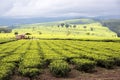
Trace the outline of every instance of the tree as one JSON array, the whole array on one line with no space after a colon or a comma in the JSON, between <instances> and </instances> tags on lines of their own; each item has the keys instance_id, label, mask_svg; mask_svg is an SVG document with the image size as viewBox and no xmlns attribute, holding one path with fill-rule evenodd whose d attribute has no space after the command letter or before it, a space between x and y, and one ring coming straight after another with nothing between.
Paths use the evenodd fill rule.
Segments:
<instances>
[{"instance_id":1,"label":"tree","mask_svg":"<svg viewBox=\"0 0 120 80\"><path fill-rule=\"evenodd\" d=\"M59 28L60 26L61 25L56 26Z\"/></svg>"},{"instance_id":2,"label":"tree","mask_svg":"<svg viewBox=\"0 0 120 80\"><path fill-rule=\"evenodd\" d=\"M93 31L95 29L91 27L90 30Z\"/></svg>"},{"instance_id":3,"label":"tree","mask_svg":"<svg viewBox=\"0 0 120 80\"><path fill-rule=\"evenodd\" d=\"M15 32L14 35L18 35L18 32Z\"/></svg>"},{"instance_id":4,"label":"tree","mask_svg":"<svg viewBox=\"0 0 120 80\"><path fill-rule=\"evenodd\" d=\"M6 28L8 27L2 28L0 27L0 32L9 33L13 30L9 28Z\"/></svg>"},{"instance_id":5,"label":"tree","mask_svg":"<svg viewBox=\"0 0 120 80\"><path fill-rule=\"evenodd\" d=\"M31 33L25 33L25 35L31 35Z\"/></svg>"},{"instance_id":6,"label":"tree","mask_svg":"<svg viewBox=\"0 0 120 80\"><path fill-rule=\"evenodd\" d=\"M65 24L63 23L61 23L61 27L64 27Z\"/></svg>"},{"instance_id":7,"label":"tree","mask_svg":"<svg viewBox=\"0 0 120 80\"><path fill-rule=\"evenodd\" d=\"M86 35L90 35L89 31L87 34L86 32Z\"/></svg>"},{"instance_id":8,"label":"tree","mask_svg":"<svg viewBox=\"0 0 120 80\"><path fill-rule=\"evenodd\" d=\"M73 24L73 28L76 28L78 26L74 25Z\"/></svg>"},{"instance_id":9,"label":"tree","mask_svg":"<svg viewBox=\"0 0 120 80\"><path fill-rule=\"evenodd\" d=\"M83 26L84 30L86 30L87 26Z\"/></svg>"},{"instance_id":10,"label":"tree","mask_svg":"<svg viewBox=\"0 0 120 80\"><path fill-rule=\"evenodd\" d=\"M26 36L27 34L27 39L30 39L30 36L28 36L32 34L30 33L25 33Z\"/></svg>"},{"instance_id":11,"label":"tree","mask_svg":"<svg viewBox=\"0 0 120 80\"><path fill-rule=\"evenodd\" d=\"M88 28L86 27L88 26L83 26L84 29Z\"/></svg>"},{"instance_id":12,"label":"tree","mask_svg":"<svg viewBox=\"0 0 120 80\"><path fill-rule=\"evenodd\" d=\"M66 24L65 27L68 28L69 28L69 24Z\"/></svg>"},{"instance_id":13,"label":"tree","mask_svg":"<svg viewBox=\"0 0 120 80\"><path fill-rule=\"evenodd\" d=\"M19 40L18 33L18 32L14 32L14 34L17 40L18 38Z\"/></svg>"}]
</instances>

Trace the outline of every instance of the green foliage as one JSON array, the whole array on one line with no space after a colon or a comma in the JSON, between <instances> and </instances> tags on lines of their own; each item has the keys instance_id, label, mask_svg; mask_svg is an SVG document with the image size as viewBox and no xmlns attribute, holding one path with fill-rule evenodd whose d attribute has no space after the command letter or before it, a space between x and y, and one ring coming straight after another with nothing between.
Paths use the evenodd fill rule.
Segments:
<instances>
[{"instance_id":1,"label":"green foliage","mask_svg":"<svg viewBox=\"0 0 120 80\"><path fill-rule=\"evenodd\" d=\"M62 26L60 27L64 27L65 24L63 23L59 24Z\"/></svg>"},{"instance_id":2,"label":"green foliage","mask_svg":"<svg viewBox=\"0 0 120 80\"><path fill-rule=\"evenodd\" d=\"M63 77L67 76L67 75L70 71L70 69L68 63L64 62L66 61L60 60L57 60L53 61L51 64L50 62L49 68L52 74L59 77Z\"/></svg>"},{"instance_id":3,"label":"green foliage","mask_svg":"<svg viewBox=\"0 0 120 80\"><path fill-rule=\"evenodd\" d=\"M13 72L13 71L15 67L16 66L12 63L0 63L0 80L4 80L8 79Z\"/></svg>"},{"instance_id":4,"label":"green foliage","mask_svg":"<svg viewBox=\"0 0 120 80\"><path fill-rule=\"evenodd\" d=\"M87 71L85 72L93 70L95 68L96 64L96 63L97 62L86 59L80 59L74 58L76 59L72 59L71 62L72 63L76 65L76 67L75 68L81 71Z\"/></svg>"},{"instance_id":5,"label":"green foliage","mask_svg":"<svg viewBox=\"0 0 120 80\"><path fill-rule=\"evenodd\" d=\"M82 41L78 39L70 40L66 40L63 39L59 40L20 40L7 43L3 44L0 44L0 80L7 80L9 77L14 71L15 67L18 67L18 70L21 75L31 77L35 76L41 73L43 68L48 68L49 65L49 69L53 75L60 77L60 76L64 77L67 76L70 71L70 69L69 65L72 63L75 68L81 71L85 71L85 72L93 70L96 66L108 68L114 68L114 66L120 66L120 50L119 39L118 41L114 41L114 38L112 41L108 42L107 41L103 39L101 40L97 40L87 41L87 39ZM44 64L47 63L49 64Z\"/></svg>"},{"instance_id":6,"label":"green foliage","mask_svg":"<svg viewBox=\"0 0 120 80\"><path fill-rule=\"evenodd\" d=\"M24 59L20 64L20 67L29 68L39 67L37 68L42 67L43 64L41 59L34 59L36 58L32 59L26 58L28 59Z\"/></svg>"},{"instance_id":7,"label":"green foliage","mask_svg":"<svg viewBox=\"0 0 120 80\"><path fill-rule=\"evenodd\" d=\"M86 35L90 35L89 31L87 34L86 32Z\"/></svg>"},{"instance_id":8,"label":"green foliage","mask_svg":"<svg viewBox=\"0 0 120 80\"><path fill-rule=\"evenodd\" d=\"M41 70L37 68L19 68L19 72L24 76L33 77L41 73Z\"/></svg>"},{"instance_id":9,"label":"green foliage","mask_svg":"<svg viewBox=\"0 0 120 80\"><path fill-rule=\"evenodd\" d=\"M104 67L107 68L113 68L115 64L115 61L109 57L107 56L96 54L91 54L93 53L89 54L91 53L85 53L84 56L85 57L92 60L96 61L98 66Z\"/></svg>"},{"instance_id":10,"label":"green foliage","mask_svg":"<svg viewBox=\"0 0 120 80\"><path fill-rule=\"evenodd\" d=\"M6 57L1 60L3 62L19 62L21 56L19 55L21 54L13 54L15 55L11 55Z\"/></svg>"},{"instance_id":11,"label":"green foliage","mask_svg":"<svg viewBox=\"0 0 120 80\"><path fill-rule=\"evenodd\" d=\"M12 29L5 27L0 27L0 33L8 33L12 32Z\"/></svg>"},{"instance_id":12,"label":"green foliage","mask_svg":"<svg viewBox=\"0 0 120 80\"><path fill-rule=\"evenodd\" d=\"M111 59L98 59L97 61L97 65L103 67L104 67L109 69L114 67L115 63L115 61Z\"/></svg>"},{"instance_id":13,"label":"green foliage","mask_svg":"<svg viewBox=\"0 0 120 80\"><path fill-rule=\"evenodd\" d=\"M75 19L71 20L67 20L58 22L40 23L34 24L20 25L21 27L17 29L18 28L12 30L14 31L11 32L16 32L23 33L25 32L33 34L29 36L33 37L34 35L34 38L60 38L60 39L63 38L63 39L65 38L69 38L74 39L84 37L86 36L87 38L90 37L109 37L114 38L112 37L116 38L117 36L117 34L116 33L111 31L110 29L105 27L99 22L97 22L91 19ZM90 33L89 35L85 33ZM33 31L33 27L35 28ZM67 36L66 34L67 32ZM39 33L40 32L42 33ZM95 35L92 35L93 34Z\"/></svg>"},{"instance_id":14,"label":"green foliage","mask_svg":"<svg viewBox=\"0 0 120 80\"><path fill-rule=\"evenodd\" d=\"M65 27L68 28L69 28L70 25L69 24L65 24Z\"/></svg>"},{"instance_id":15,"label":"green foliage","mask_svg":"<svg viewBox=\"0 0 120 80\"><path fill-rule=\"evenodd\" d=\"M31 33L25 33L25 35L31 35Z\"/></svg>"},{"instance_id":16,"label":"green foliage","mask_svg":"<svg viewBox=\"0 0 120 80\"><path fill-rule=\"evenodd\" d=\"M51 61L60 59L64 59L66 58L60 55L54 51L52 51L49 47L46 51L46 48L47 44L46 47L44 43L43 50L44 56L44 60L49 64ZM49 45L51 45L50 43Z\"/></svg>"},{"instance_id":17,"label":"green foliage","mask_svg":"<svg viewBox=\"0 0 120 80\"><path fill-rule=\"evenodd\" d=\"M0 39L0 44L6 43L9 42L15 41L14 37L13 39Z\"/></svg>"},{"instance_id":18,"label":"green foliage","mask_svg":"<svg viewBox=\"0 0 120 80\"><path fill-rule=\"evenodd\" d=\"M18 32L14 32L14 35L18 35Z\"/></svg>"},{"instance_id":19,"label":"green foliage","mask_svg":"<svg viewBox=\"0 0 120 80\"><path fill-rule=\"evenodd\" d=\"M78 25L73 25L73 28L76 28L77 26Z\"/></svg>"}]
</instances>

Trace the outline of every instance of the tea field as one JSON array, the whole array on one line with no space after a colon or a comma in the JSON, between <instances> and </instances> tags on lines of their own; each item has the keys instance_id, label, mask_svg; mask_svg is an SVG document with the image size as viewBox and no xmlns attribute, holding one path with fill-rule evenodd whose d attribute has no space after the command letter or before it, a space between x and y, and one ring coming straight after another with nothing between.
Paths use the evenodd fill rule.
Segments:
<instances>
[{"instance_id":1,"label":"tea field","mask_svg":"<svg viewBox=\"0 0 120 80\"><path fill-rule=\"evenodd\" d=\"M120 43L118 42L114 42L94 41L90 41L70 40L46 40L32 39L30 40L20 40L9 42L5 42L7 43L0 44L0 80L11 80L12 76L17 75L27 77L33 80L32 78L37 76L40 75L44 74L44 70L47 69L50 71L51 75L55 76L56 77L64 77L68 76L72 69L76 69L77 71L82 72L89 73L87 72L92 72L94 71L96 67L101 67L107 69L112 69L120 66ZM72 64L72 68L71 67Z\"/></svg>"}]
</instances>

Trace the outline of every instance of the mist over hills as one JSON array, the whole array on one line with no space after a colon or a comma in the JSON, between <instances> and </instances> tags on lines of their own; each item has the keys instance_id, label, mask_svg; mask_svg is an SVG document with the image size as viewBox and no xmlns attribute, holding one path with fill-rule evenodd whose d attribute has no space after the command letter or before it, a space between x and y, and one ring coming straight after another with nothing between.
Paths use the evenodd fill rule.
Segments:
<instances>
[{"instance_id":1,"label":"mist over hills","mask_svg":"<svg viewBox=\"0 0 120 80\"><path fill-rule=\"evenodd\" d=\"M0 25L5 25L9 26L13 25L26 24L40 23L45 22L57 21L61 20L70 19L68 18L0 18Z\"/></svg>"},{"instance_id":2,"label":"mist over hills","mask_svg":"<svg viewBox=\"0 0 120 80\"><path fill-rule=\"evenodd\" d=\"M80 19L84 18L98 20L96 21L103 20L116 19L120 19L120 16L103 16L91 17L83 16L81 17L55 17L47 18L43 17L29 18L0 18L0 25L3 26L3 25L8 26L14 25L25 24L32 24L37 23L50 22L60 21L72 19Z\"/></svg>"}]
</instances>

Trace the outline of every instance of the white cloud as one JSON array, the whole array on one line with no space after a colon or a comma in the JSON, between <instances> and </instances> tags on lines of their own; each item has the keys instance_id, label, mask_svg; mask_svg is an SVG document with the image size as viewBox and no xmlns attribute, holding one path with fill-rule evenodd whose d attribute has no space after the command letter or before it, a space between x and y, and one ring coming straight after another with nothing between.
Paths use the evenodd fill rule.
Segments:
<instances>
[{"instance_id":1,"label":"white cloud","mask_svg":"<svg viewBox=\"0 0 120 80\"><path fill-rule=\"evenodd\" d=\"M56 17L73 16L89 16L106 15L118 15L120 13L119 4L118 5L119 0L0 0L3 2L1 3L0 4L0 14L2 14L2 16L7 17L26 18L24 17Z\"/></svg>"}]
</instances>

